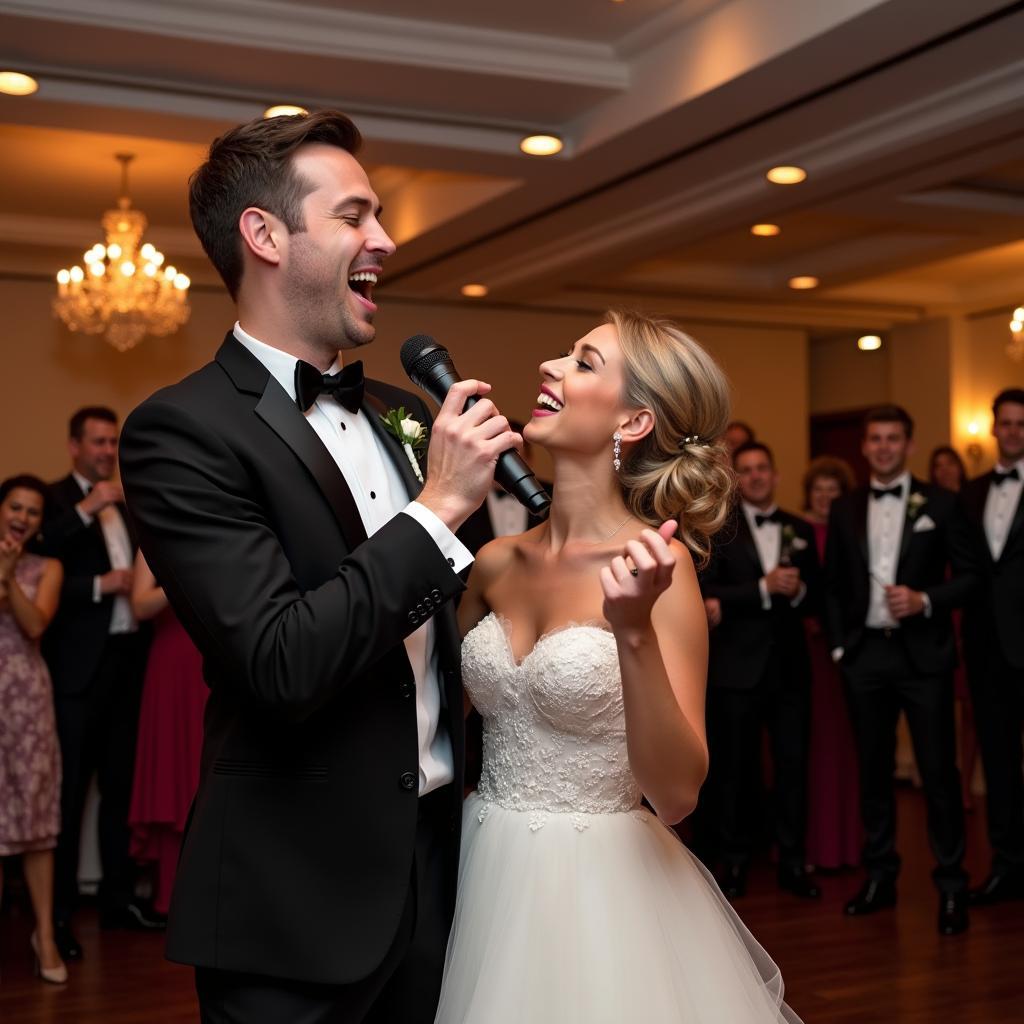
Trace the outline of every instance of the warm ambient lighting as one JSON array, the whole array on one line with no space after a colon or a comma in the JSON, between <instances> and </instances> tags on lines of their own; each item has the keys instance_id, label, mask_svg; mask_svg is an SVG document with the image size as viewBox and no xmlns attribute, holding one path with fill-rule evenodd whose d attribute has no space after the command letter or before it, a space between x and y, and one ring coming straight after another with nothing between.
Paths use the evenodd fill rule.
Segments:
<instances>
[{"instance_id":1,"label":"warm ambient lighting","mask_svg":"<svg viewBox=\"0 0 1024 1024\"><path fill-rule=\"evenodd\" d=\"M550 156L559 153L563 147L562 140L553 135L543 134L525 136L520 143L520 148L526 155L541 156Z\"/></svg>"},{"instance_id":2,"label":"warm ambient lighting","mask_svg":"<svg viewBox=\"0 0 1024 1024\"><path fill-rule=\"evenodd\" d=\"M0 93L15 96L26 96L35 93L39 88L37 80L28 75L13 71L1 71L0 76Z\"/></svg>"},{"instance_id":3,"label":"warm ambient lighting","mask_svg":"<svg viewBox=\"0 0 1024 1024\"><path fill-rule=\"evenodd\" d=\"M488 293L488 288L485 284L471 283L462 286L461 291L462 295L469 297L485 297Z\"/></svg>"},{"instance_id":4,"label":"warm ambient lighting","mask_svg":"<svg viewBox=\"0 0 1024 1024\"><path fill-rule=\"evenodd\" d=\"M283 104L278 104L267 108L264 112L263 117L267 119L280 116L307 115L309 111L299 105Z\"/></svg>"},{"instance_id":5,"label":"warm ambient lighting","mask_svg":"<svg viewBox=\"0 0 1024 1024\"><path fill-rule=\"evenodd\" d=\"M812 276L797 276L789 279L788 284L791 289L798 290L804 290L816 288L819 283L819 278Z\"/></svg>"},{"instance_id":6,"label":"warm ambient lighting","mask_svg":"<svg viewBox=\"0 0 1024 1024\"><path fill-rule=\"evenodd\" d=\"M874 351L882 348L882 341L880 337L876 335L866 335L858 338L857 344L859 349L863 351Z\"/></svg>"},{"instance_id":7,"label":"warm ambient lighting","mask_svg":"<svg viewBox=\"0 0 1024 1024\"><path fill-rule=\"evenodd\" d=\"M1006 350L1008 356L1015 361L1024 361L1024 306L1019 306L1014 311L1009 325L1011 332L1011 339Z\"/></svg>"},{"instance_id":8,"label":"warm ambient lighting","mask_svg":"<svg viewBox=\"0 0 1024 1024\"><path fill-rule=\"evenodd\" d=\"M980 434L981 430L980 426L977 421L971 421L967 427L967 431L972 437L976 437Z\"/></svg>"},{"instance_id":9,"label":"warm ambient lighting","mask_svg":"<svg viewBox=\"0 0 1024 1024\"><path fill-rule=\"evenodd\" d=\"M798 166L785 165L771 168L765 175L770 182L781 185L791 185L803 182L807 177L807 172L802 168Z\"/></svg>"},{"instance_id":10,"label":"warm ambient lighting","mask_svg":"<svg viewBox=\"0 0 1024 1024\"><path fill-rule=\"evenodd\" d=\"M57 274L58 294L53 303L54 312L71 330L91 334L104 334L107 341L120 351L130 349L146 335L161 336L171 334L187 321L190 311L187 301L190 278L168 266L161 277L156 274L165 257L149 242L140 244L148 222L142 212L131 207L127 184L128 165L133 157L128 154L119 154L117 158L122 164L121 194L117 209L107 211L101 219L107 242L96 244L82 255L89 275L78 264Z\"/></svg>"},{"instance_id":11,"label":"warm ambient lighting","mask_svg":"<svg viewBox=\"0 0 1024 1024\"><path fill-rule=\"evenodd\" d=\"M751 234L760 237L773 237L781 234L781 229L779 225L770 223L759 223L753 225L750 230Z\"/></svg>"}]
</instances>

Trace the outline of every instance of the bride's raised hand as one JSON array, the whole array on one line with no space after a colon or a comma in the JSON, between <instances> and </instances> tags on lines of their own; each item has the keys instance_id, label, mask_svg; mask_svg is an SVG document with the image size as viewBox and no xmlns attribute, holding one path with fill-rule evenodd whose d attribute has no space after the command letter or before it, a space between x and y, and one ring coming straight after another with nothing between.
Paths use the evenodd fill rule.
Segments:
<instances>
[{"instance_id":1,"label":"bride's raised hand","mask_svg":"<svg viewBox=\"0 0 1024 1024\"><path fill-rule=\"evenodd\" d=\"M623 553L601 569L600 578L604 594L603 613L616 635L625 632L646 630L650 625L651 610L658 598L670 586L676 559L668 544L677 531L676 520L668 520L656 531L646 528L638 538L627 543ZM626 559L632 561L632 569Z\"/></svg>"}]
</instances>

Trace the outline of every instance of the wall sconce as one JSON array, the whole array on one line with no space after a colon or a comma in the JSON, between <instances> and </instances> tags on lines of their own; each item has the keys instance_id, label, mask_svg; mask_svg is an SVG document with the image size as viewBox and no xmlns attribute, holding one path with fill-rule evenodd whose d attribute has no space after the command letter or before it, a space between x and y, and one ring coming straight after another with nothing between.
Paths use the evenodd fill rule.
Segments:
<instances>
[{"instance_id":1,"label":"wall sconce","mask_svg":"<svg viewBox=\"0 0 1024 1024\"><path fill-rule=\"evenodd\" d=\"M965 454L972 465L972 469L976 474L979 469L983 456L983 449L979 439L981 432L981 427L978 421L974 418L967 426L967 432L971 439L965 448Z\"/></svg>"}]
</instances>

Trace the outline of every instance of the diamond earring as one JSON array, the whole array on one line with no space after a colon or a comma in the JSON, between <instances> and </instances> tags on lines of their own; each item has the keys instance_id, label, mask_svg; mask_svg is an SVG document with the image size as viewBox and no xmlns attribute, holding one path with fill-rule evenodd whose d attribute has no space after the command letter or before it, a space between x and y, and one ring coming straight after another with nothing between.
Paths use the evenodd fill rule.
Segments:
<instances>
[{"instance_id":1,"label":"diamond earring","mask_svg":"<svg viewBox=\"0 0 1024 1024\"><path fill-rule=\"evenodd\" d=\"M621 445L622 435L617 431L613 436L613 464L615 472L619 472L621 465Z\"/></svg>"}]
</instances>

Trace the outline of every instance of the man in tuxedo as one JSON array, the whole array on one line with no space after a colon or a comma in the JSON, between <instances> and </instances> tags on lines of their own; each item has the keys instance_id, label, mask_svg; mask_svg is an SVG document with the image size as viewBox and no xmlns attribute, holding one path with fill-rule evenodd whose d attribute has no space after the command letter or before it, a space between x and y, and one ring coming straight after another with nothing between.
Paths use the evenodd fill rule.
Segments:
<instances>
[{"instance_id":1,"label":"man in tuxedo","mask_svg":"<svg viewBox=\"0 0 1024 1024\"><path fill-rule=\"evenodd\" d=\"M894 765L897 721L901 710L906 714L927 803L929 841L938 865L932 875L940 894L938 926L942 934L956 934L967 929L967 876L962 866L965 838L955 744L952 677L956 656L950 611L964 603L976 583L969 544L954 494L913 478L905 466L913 447L913 421L902 407L889 406L872 411L866 417L862 450L872 472L870 484L836 500L832 506L826 553L826 627L834 658L841 665L860 761L861 807L866 836L863 857L868 880L844 908L848 915L865 915L895 904L900 860L895 847Z\"/></svg>"},{"instance_id":2,"label":"man in tuxedo","mask_svg":"<svg viewBox=\"0 0 1024 1024\"><path fill-rule=\"evenodd\" d=\"M1024 790L1021 733L1024 723L1024 468L1024 388L1011 388L999 393L993 404L993 431L999 449L996 468L963 486L961 501L972 532L982 582L976 599L965 607L963 619L963 642L986 779L988 830L993 856L991 871L984 883L970 894L971 903L979 906L1024 897Z\"/></svg>"},{"instance_id":3,"label":"man in tuxedo","mask_svg":"<svg viewBox=\"0 0 1024 1024\"><path fill-rule=\"evenodd\" d=\"M55 936L63 957L78 960L83 953L70 926L78 901L78 872L82 814L90 782L95 772L100 794L98 833L103 877L99 892L101 924L110 927L160 927L160 923L136 902L127 822L133 778L135 748L145 655L145 640L131 612L130 598L135 545L129 532L121 488L114 478L117 465L118 420L113 411L103 407L85 407L72 416L68 433L72 473L52 485L43 532L46 552L64 563L64 581L59 609L42 641L53 683L57 726L62 755L61 828L55 859Z\"/></svg>"},{"instance_id":4,"label":"man in tuxedo","mask_svg":"<svg viewBox=\"0 0 1024 1024\"><path fill-rule=\"evenodd\" d=\"M464 413L465 400L490 388L473 380L454 385L431 431L426 486L382 416L400 405L425 427L430 416L418 396L362 377L361 362L341 366L340 356L374 340L374 288L395 246L379 222L380 205L355 155L361 139L351 120L334 110L242 124L216 140L190 184L191 218L202 243L237 304L238 319L210 364L141 404L124 426L121 455L127 498L147 559L200 652L210 688L199 786L183 843L168 927L168 956L194 966L203 1021L433 1022L454 901L462 791L462 705L458 635L452 605L471 557L453 534L487 493L499 453L522 443L486 397Z\"/></svg>"},{"instance_id":5,"label":"man in tuxedo","mask_svg":"<svg viewBox=\"0 0 1024 1024\"><path fill-rule=\"evenodd\" d=\"M810 665L803 620L820 598L820 572L812 528L803 519L779 509L774 497L778 480L771 449L754 441L739 446L733 454L740 500L729 524L716 537L711 560L701 576L702 592L717 625L710 634L708 710L711 760L707 814L725 866L721 886L729 898L743 896L754 837L762 726L766 726L771 740L775 780L775 830L779 853L778 883L801 898L818 898L821 892L805 871L806 787L809 719Z\"/></svg>"}]
</instances>

